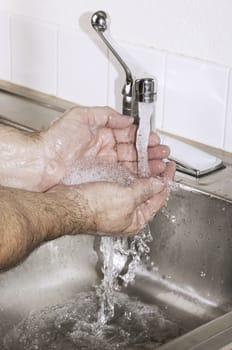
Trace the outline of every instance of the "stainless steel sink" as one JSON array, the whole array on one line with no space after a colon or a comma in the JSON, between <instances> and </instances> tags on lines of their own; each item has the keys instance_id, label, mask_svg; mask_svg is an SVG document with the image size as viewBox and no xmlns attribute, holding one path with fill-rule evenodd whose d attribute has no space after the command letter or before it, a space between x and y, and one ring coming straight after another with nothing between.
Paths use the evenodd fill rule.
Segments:
<instances>
[{"instance_id":1,"label":"stainless steel sink","mask_svg":"<svg viewBox=\"0 0 232 350\"><path fill-rule=\"evenodd\" d=\"M186 333L232 310L232 216L232 202L223 200L181 185L171 196L167 208L156 217L150 225L153 237L153 241L151 245L151 261L138 269L135 283L127 288L122 292L151 306L157 305L164 316L164 319L171 321L176 326L173 336L178 336ZM63 305L77 296L80 292L93 290L94 285L98 284L100 280L95 238L87 235L77 237L65 237L43 245L33 253L20 265L0 275L0 287L1 291L0 300L0 349L4 348L1 342L9 331L32 313L39 312L47 307L51 307L58 304ZM149 342L149 349L156 349L156 346ZM19 345L9 349L22 349ZM167 334L169 340L171 334Z\"/></svg>"},{"instance_id":2,"label":"stainless steel sink","mask_svg":"<svg viewBox=\"0 0 232 350\"><path fill-rule=\"evenodd\" d=\"M151 224L153 239L151 246L151 259L154 265L149 268L138 271L135 285L129 288L130 292L149 303L155 303L163 309L169 319L173 320L180 328L180 333L184 334L209 321L217 318L232 310L232 276L231 272L232 264L232 202L221 199L186 186L184 186L173 192L166 210L155 218Z\"/></svg>"},{"instance_id":3,"label":"stainless steel sink","mask_svg":"<svg viewBox=\"0 0 232 350\"><path fill-rule=\"evenodd\" d=\"M151 245L150 261L146 261L137 269L135 283L119 292L121 300L127 304L131 300L137 308L143 306L148 319L156 308L159 322L153 319L146 327L151 326L157 334L157 340L153 336L153 329L147 329L145 333L150 335L145 342L137 344L129 341L122 349L144 349L181 350L188 349L201 350L232 349L232 209L231 182L226 177L232 178L231 165L220 173L200 182L190 184L187 178L176 176L178 183L171 195L168 206L157 215L150 225L153 238ZM92 305L96 291L95 287L100 283L102 275L99 266L97 237L84 235L77 237L64 237L42 245L17 267L0 274L0 349L20 350L43 349L101 349L99 338L93 340L90 347L76 346L64 332L70 333L70 328L74 327L74 316L79 317L75 310L79 300L89 317L96 316L97 310ZM129 323L134 322L139 331L140 323L146 322L144 314L142 319L133 320L133 315L123 312ZM104 349L116 349L117 340L111 334ZM225 196L220 193L220 180L224 185ZM58 324L55 318L59 318L64 311L63 321ZM52 342L46 342L45 337L53 336ZM115 311L122 314L122 308ZM40 315L37 325L36 315Z\"/></svg>"}]
</instances>

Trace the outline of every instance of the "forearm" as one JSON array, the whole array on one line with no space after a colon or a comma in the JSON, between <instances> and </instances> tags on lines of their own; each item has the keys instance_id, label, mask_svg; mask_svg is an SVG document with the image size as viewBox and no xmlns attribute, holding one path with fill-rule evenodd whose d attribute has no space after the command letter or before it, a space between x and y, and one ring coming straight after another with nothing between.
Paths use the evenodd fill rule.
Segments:
<instances>
[{"instance_id":1,"label":"forearm","mask_svg":"<svg viewBox=\"0 0 232 350\"><path fill-rule=\"evenodd\" d=\"M10 127L0 125L0 185L5 186L24 189L38 192L42 192L57 184L63 176L63 169L59 162L53 149L48 149L45 138L46 132L37 132L33 133L23 132Z\"/></svg>"},{"instance_id":2,"label":"forearm","mask_svg":"<svg viewBox=\"0 0 232 350\"><path fill-rule=\"evenodd\" d=\"M0 185L39 191L40 183L45 169L45 165L43 151L40 145L40 133L26 133L10 127L0 126Z\"/></svg>"},{"instance_id":3,"label":"forearm","mask_svg":"<svg viewBox=\"0 0 232 350\"><path fill-rule=\"evenodd\" d=\"M35 248L45 241L51 240L66 234L81 233L85 231L85 217L77 199L75 207L72 201L67 198L61 193L54 192L48 193L35 193L21 190L6 188L0 188L0 266L0 270L14 265L29 254Z\"/></svg>"}]
</instances>

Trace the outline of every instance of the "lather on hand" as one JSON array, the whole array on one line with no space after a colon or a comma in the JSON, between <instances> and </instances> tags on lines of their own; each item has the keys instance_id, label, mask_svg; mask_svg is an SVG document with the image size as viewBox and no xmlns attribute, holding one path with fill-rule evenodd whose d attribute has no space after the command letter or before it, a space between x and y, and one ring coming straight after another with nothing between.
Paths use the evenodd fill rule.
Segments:
<instances>
[{"instance_id":1,"label":"lather on hand","mask_svg":"<svg viewBox=\"0 0 232 350\"><path fill-rule=\"evenodd\" d=\"M127 116L123 116L112 109L108 107L75 107L65 112L63 116L55 121L47 130L36 133L25 133L9 127L0 126L1 153L0 162L0 184L4 186L8 186L41 192L46 190L59 183L64 176L69 172L70 168L75 161L87 157L91 157L104 160L110 162L118 162L123 164L131 171L137 173L137 156L135 148L135 141L136 127L133 123L133 119ZM149 142L148 154L149 158L149 171L151 176L156 176L161 174L166 168L166 163L162 160L168 157L170 151L168 147L164 145L160 145L160 140L156 133L151 132Z\"/></svg>"}]
</instances>

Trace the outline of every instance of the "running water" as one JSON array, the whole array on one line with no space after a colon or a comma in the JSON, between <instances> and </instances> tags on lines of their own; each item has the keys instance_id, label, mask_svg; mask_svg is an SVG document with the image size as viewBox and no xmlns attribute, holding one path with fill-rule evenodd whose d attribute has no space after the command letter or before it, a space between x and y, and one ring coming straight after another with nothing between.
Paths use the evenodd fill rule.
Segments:
<instances>
[{"instance_id":1,"label":"running water","mask_svg":"<svg viewBox=\"0 0 232 350\"><path fill-rule=\"evenodd\" d=\"M153 103L139 103L138 106L138 111L140 118L139 126L138 128L136 140L136 146L138 158L138 176L141 177L148 177L148 156L147 151L149 140L149 136L151 128L151 117L153 113L153 109L154 109Z\"/></svg>"},{"instance_id":2,"label":"running water","mask_svg":"<svg viewBox=\"0 0 232 350\"><path fill-rule=\"evenodd\" d=\"M107 322L111 320L114 315L114 289L119 290L118 280L122 281L124 286L125 286L134 281L136 269L141 262L141 259L149 255L150 249L148 244L152 241L152 237L148 223L140 233L139 233L133 238L120 238L116 239L105 237L101 238L101 244L100 248L103 255L103 266L102 270L103 274L103 279L98 291L101 300L98 321L99 327L104 326ZM154 107L153 103L138 103L138 112L140 117L140 121L136 137L136 146L138 158L138 177L149 177L148 164L148 154L147 152L151 127L151 118L153 113Z\"/></svg>"}]
</instances>

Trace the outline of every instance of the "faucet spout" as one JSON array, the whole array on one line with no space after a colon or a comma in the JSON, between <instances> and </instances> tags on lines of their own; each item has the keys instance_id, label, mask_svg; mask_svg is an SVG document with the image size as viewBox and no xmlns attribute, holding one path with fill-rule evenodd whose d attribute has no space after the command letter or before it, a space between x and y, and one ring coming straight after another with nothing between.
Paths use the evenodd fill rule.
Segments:
<instances>
[{"instance_id":1,"label":"faucet spout","mask_svg":"<svg viewBox=\"0 0 232 350\"><path fill-rule=\"evenodd\" d=\"M149 78L145 78L137 79L135 81L135 98L137 102L150 103L152 103L156 101L157 97L157 85L155 79L151 77L147 77Z\"/></svg>"}]
</instances>

